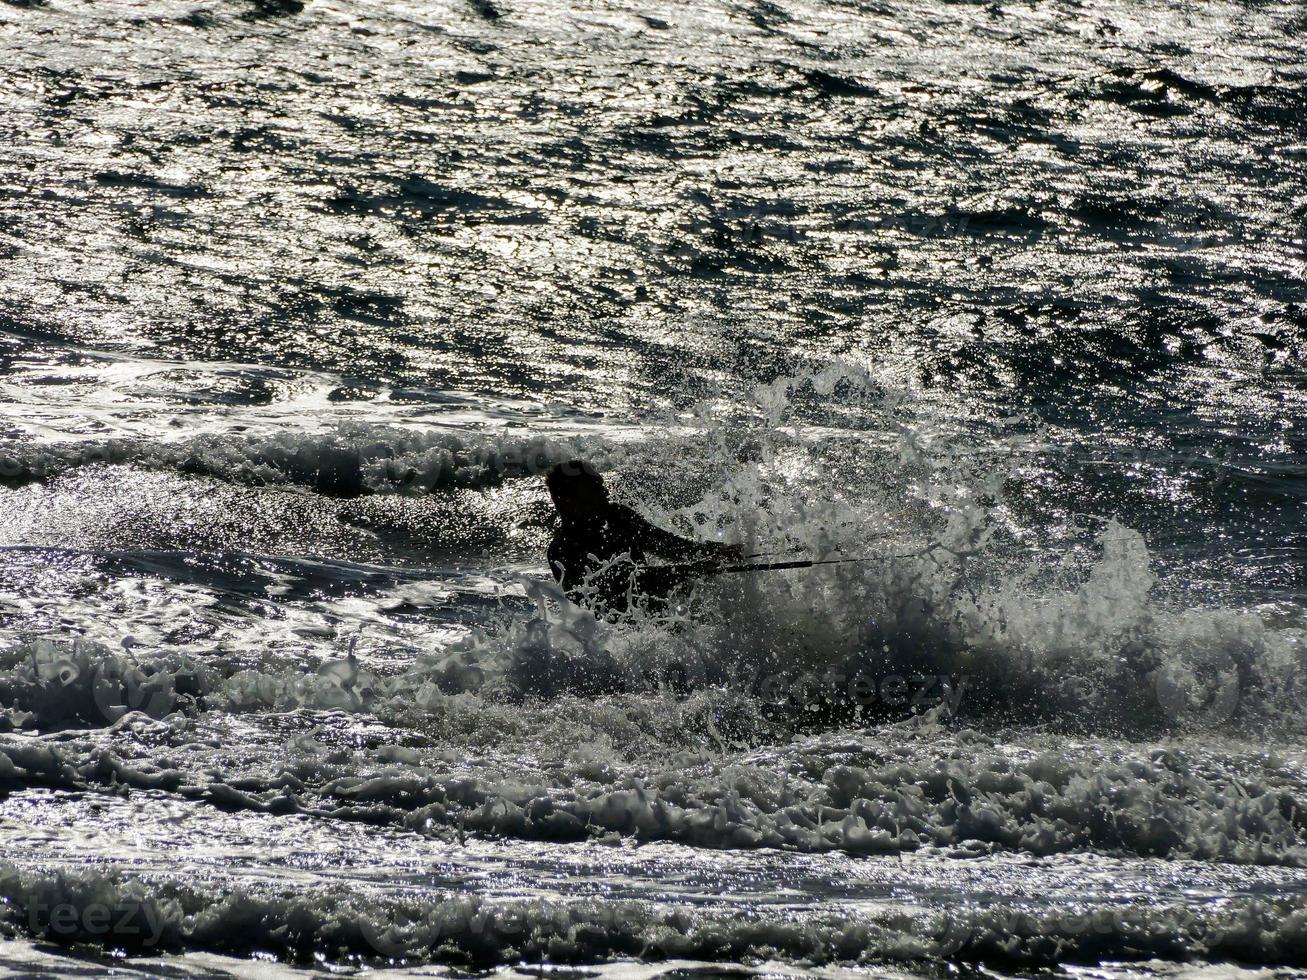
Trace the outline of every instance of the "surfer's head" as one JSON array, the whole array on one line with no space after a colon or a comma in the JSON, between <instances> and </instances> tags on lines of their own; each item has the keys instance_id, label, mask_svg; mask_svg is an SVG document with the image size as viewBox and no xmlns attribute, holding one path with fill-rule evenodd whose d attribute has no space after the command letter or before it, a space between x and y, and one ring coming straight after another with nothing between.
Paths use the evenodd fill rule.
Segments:
<instances>
[{"instance_id":1,"label":"surfer's head","mask_svg":"<svg viewBox=\"0 0 1307 980\"><path fill-rule=\"evenodd\" d=\"M565 518L578 518L601 512L608 504L608 494L602 478L592 465L581 460L572 460L551 466L545 477L546 485L557 511Z\"/></svg>"}]
</instances>

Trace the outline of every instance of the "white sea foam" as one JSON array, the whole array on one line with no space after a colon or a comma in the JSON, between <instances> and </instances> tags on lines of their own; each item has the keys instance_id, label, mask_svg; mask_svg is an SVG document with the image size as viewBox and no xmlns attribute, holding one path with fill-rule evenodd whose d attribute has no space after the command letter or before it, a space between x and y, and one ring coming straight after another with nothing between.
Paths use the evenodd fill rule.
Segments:
<instances>
[{"instance_id":1,"label":"white sea foam","mask_svg":"<svg viewBox=\"0 0 1307 980\"><path fill-rule=\"evenodd\" d=\"M55 941L92 943L141 953L184 948L240 954L270 953L296 959L310 951L329 950L334 959L444 962L479 967L518 962L584 963L637 955L646 960L780 959L815 964L888 964L948 960L1030 967L1085 959L1230 958L1249 963L1302 963L1307 914L1302 898L1242 899L1200 910L1162 905L1089 912L1080 909L1044 911L1002 906L935 913L880 911L847 917L760 912L747 916L662 910L645 902L550 899L529 901L490 900L474 895L447 894L421 904L374 898L339 888L302 892L292 897L251 891L209 893L203 886L148 882L122 875L87 872L54 875L22 871L0 862L0 885L8 924Z\"/></svg>"},{"instance_id":2,"label":"white sea foam","mask_svg":"<svg viewBox=\"0 0 1307 980\"><path fill-rule=\"evenodd\" d=\"M480 433L442 427L401 427L382 423L346 422L325 431L308 433L284 426L249 435L226 432L168 441L120 437L102 442L18 444L0 450L0 479L18 483L44 479L84 466L128 464L208 475L245 484L300 485L343 495L373 492L424 493L446 487L479 487L513 477L543 474L551 464L581 455L598 456L604 452L602 441L582 438Z\"/></svg>"},{"instance_id":3,"label":"white sea foam","mask_svg":"<svg viewBox=\"0 0 1307 980\"><path fill-rule=\"evenodd\" d=\"M440 837L471 833L562 842L609 834L719 848L775 848L893 855L929 847L976 855L1002 851L1040 856L1091 849L1110 853L1305 867L1302 758L1226 742L1105 744L1046 735L1007 734L1003 741L971 730L951 732L933 718L799 739L767 749L735 748L721 730L740 701L707 692L680 702L669 695L556 700L546 705L505 705L467 695L443 695L430 686L389 692L369 707L390 724L379 747L344 753L310 737L260 748L252 742L242 764L204 734L224 715L174 713L154 722L140 712L124 716L106 733L54 743L13 734L0 743L3 777L12 786L167 788L182 796L231 808L307 814L386 824ZM357 710L348 684L327 693L330 671L295 693L332 711ZM394 732L426 729L443 748L393 746ZM140 745L170 744L167 752L140 754ZM234 687L249 698L249 681L237 677ZM717 740L711 753L693 748Z\"/></svg>"}]
</instances>

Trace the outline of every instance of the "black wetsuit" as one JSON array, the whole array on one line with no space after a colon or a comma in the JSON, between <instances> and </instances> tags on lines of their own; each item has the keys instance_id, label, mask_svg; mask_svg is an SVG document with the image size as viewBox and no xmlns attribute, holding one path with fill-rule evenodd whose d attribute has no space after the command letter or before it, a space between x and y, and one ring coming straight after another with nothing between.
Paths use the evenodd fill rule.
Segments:
<instances>
[{"instance_id":1,"label":"black wetsuit","mask_svg":"<svg viewBox=\"0 0 1307 980\"><path fill-rule=\"evenodd\" d=\"M683 567L684 562L715 562L737 556L735 547L684 538L653 525L629 507L610 503L603 511L580 520L564 521L547 550L550 569L571 600L589 608L603 618L621 618L634 604L654 613L663 609L674 590L694 579L693 571ZM672 568L648 563L651 555L669 563L682 563L682 567Z\"/></svg>"}]
</instances>

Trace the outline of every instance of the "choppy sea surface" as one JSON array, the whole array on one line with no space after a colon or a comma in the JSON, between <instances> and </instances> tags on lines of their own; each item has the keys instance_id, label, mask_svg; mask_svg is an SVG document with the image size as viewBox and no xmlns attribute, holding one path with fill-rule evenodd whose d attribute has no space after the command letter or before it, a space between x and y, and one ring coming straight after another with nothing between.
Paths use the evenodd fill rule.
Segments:
<instances>
[{"instance_id":1,"label":"choppy sea surface","mask_svg":"<svg viewBox=\"0 0 1307 980\"><path fill-rule=\"evenodd\" d=\"M0 25L0 976L562 975L604 977L995 975L1281 977L1307 965L1307 530L1307 17L1301 4L1271 0L877 0L156 0L3 0ZM872 560L709 581L675 617L605 625L558 599L542 561L553 517L538 474L573 455L595 461L618 497L669 528L771 554Z\"/></svg>"}]
</instances>

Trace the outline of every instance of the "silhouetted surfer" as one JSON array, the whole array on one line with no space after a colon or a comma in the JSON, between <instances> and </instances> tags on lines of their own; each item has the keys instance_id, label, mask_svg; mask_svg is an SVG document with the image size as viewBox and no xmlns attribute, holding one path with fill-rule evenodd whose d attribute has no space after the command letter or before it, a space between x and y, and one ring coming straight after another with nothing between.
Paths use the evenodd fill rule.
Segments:
<instances>
[{"instance_id":1,"label":"silhouetted surfer","mask_svg":"<svg viewBox=\"0 0 1307 980\"><path fill-rule=\"evenodd\" d=\"M633 606L658 613L675 591L693 580L697 572L713 568L722 561L741 557L738 547L685 538L655 526L628 507L610 502L603 480L589 464L576 460L552 466L545 481L562 523L547 552L550 569L571 600L589 608L602 618L621 619ZM649 563L652 556L675 567Z\"/></svg>"}]
</instances>

